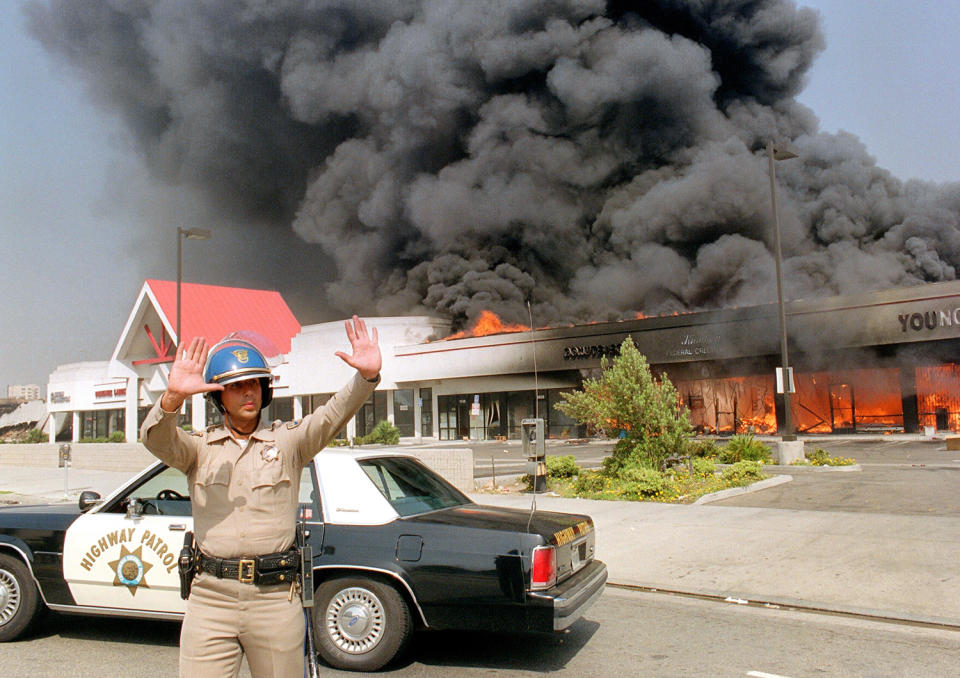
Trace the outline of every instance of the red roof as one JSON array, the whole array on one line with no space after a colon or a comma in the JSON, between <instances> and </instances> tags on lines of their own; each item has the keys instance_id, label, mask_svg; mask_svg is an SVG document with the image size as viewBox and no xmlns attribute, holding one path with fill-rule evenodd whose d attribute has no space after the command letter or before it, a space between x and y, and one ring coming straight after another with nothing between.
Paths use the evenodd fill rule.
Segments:
<instances>
[{"instance_id":1,"label":"red roof","mask_svg":"<svg viewBox=\"0 0 960 678\"><path fill-rule=\"evenodd\" d=\"M232 332L244 330L254 332L268 339L283 353L290 353L291 340L300 330L300 325L280 294L274 291L215 286L181 282L181 332L184 340L189 342L195 335L207 338L208 345L216 342ZM176 281L146 280L147 284L174 332L176 331Z\"/></svg>"}]
</instances>

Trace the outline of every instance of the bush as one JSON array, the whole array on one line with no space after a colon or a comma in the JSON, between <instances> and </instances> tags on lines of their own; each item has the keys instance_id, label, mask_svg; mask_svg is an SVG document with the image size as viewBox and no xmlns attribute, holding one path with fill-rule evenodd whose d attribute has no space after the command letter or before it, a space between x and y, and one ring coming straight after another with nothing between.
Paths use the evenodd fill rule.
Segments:
<instances>
[{"instance_id":1,"label":"bush","mask_svg":"<svg viewBox=\"0 0 960 678\"><path fill-rule=\"evenodd\" d=\"M649 497L662 492L666 486L666 481L662 473L645 467L634 466L623 469L620 476L626 494L634 494L638 496Z\"/></svg>"},{"instance_id":2,"label":"bush","mask_svg":"<svg viewBox=\"0 0 960 678\"><path fill-rule=\"evenodd\" d=\"M603 431L610 439L618 438L613 454L604 461L605 471L613 478L621 468L639 465L658 471L662 469L667 458L682 454L692 429L687 408L681 403L676 389L665 373L655 380L645 357L636 348L631 338L627 337L620 346L618 355L611 360L601 358L602 375L597 379L584 379L582 390L562 393L555 409L596 431Z\"/></svg>"},{"instance_id":3,"label":"bush","mask_svg":"<svg viewBox=\"0 0 960 678\"><path fill-rule=\"evenodd\" d=\"M575 490L578 495L583 494L589 494L603 491L605 484L605 478L600 472L591 470L584 470L579 473L575 485Z\"/></svg>"},{"instance_id":4,"label":"bush","mask_svg":"<svg viewBox=\"0 0 960 678\"><path fill-rule=\"evenodd\" d=\"M119 430L111 433L108 438L108 441L112 443L121 443L126 442L125 433Z\"/></svg>"},{"instance_id":5,"label":"bush","mask_svg":"<svg viewBox=\"0 0 960 678\"><path fill-rule=\"evenodd\" d=\"M757 461L744 460L735 463L731 466L723 470L721 476L722 480L735 484L747 484L764 478L762 467Z\"/></svg>"},{"instance_id":6,"label":"bush","mask_svg":"<svg viewBox=\"0 0 960 678\"><path fill-rule=\"evenodd\" d=\"M689 456L698 457L715 457L718 453L718 448L714 441L710 440L703 440L689 439L686 444L684 454Z\"/></svg>"},{"instance_id":7,"label":"bush","mask_svg":"<svg viewBox=\"0 0 960 678\"><path fill-rule=\"evenodd\" d=\"M25 443L43 443L48 441L49 435L42 430L34 428L29 431L25 439Z\"/></svg>"},{"instance_id":8,"label":"bush","mask_svg":"<svg viewBox=\"0 0 960 678\"><path fill-rule=\"evenodd\" d=\"M817 448L812 452L806 452L805 457L811 465L818 466L840 466L851 465L855 463L855 459L840 457L833 457L826 451L821 448Z\"/></svg>"},{"instance_id":9,"label":"bush","mask_svg":"<svg viewBox=\"0 0 960 678\"><path fill-rule=\"evenodd\" d=\"M708 477L714 475L716 471L716 464L710 459L699 457L695 457L692 461L694 475L704 477Z\"/></svg>"},{"instance_id":10,"label":"bush","mask_svg":"<svg viewBox=\"0 0 960 678\"><path fill-rule=\"evenodd\" d=\"M752 434L739 434L733 436L727 444L720 450L719 459L721 463L734 464L741 461L766 461L770 459L770 449L763 443L755 439Z\"/></svg>"},{"instance_id":11,"label":"bush","mask_svg":"<svg viewBox=\"0 0 960 678\"><path fill-rule=\"evenodd\" d=\"M579 475L580 470L573 455L565 456L546 456L546 469L548 477L563 478L568 478Z\"/></svg>"},{"instance_id":12,"label":"bush","mask_svg":"<svg viewBox=\"0 0 960 678\"><path fill-rule=\"evenodd\" d=\"M387 420L381 420L370 433L355 440L355 444L361 445L368 444L377 444L396 445L400 440L399 429Z\"/></svg>"}]
</instances>

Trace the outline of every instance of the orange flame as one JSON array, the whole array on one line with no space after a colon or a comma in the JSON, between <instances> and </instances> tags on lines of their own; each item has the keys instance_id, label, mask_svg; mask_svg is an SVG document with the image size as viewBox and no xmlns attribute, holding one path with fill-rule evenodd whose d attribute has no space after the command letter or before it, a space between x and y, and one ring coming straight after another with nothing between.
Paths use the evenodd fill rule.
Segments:
<instances>
[{"instance_id":1,"label":"orange flame","mask_svg":"<svg viewBox=\"0 0 960 678\"><path fill-rule=\"evenodd\" d=\"M496 334L529 331L529 327L524 325L504 323L493 311L483 310L477 318L473 326L468 330L463 330L445 338L448 339L458 339L468 337L476 337Z\"/></svg>"}]
</instances>

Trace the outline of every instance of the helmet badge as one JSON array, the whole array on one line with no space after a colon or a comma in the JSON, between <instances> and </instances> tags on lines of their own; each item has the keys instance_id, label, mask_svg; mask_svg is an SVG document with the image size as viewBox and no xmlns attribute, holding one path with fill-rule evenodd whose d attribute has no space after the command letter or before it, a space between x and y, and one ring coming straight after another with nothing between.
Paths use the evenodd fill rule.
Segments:
<instances>
[{"instance_id":1,"label":"helmet badge","mask_svg":"<svg viewBox=\"0 0 960 678\"><path fill-rule=\"evenodd\" d=\"M249 355L247 349L237 349L232 351L232 353L240 364L246 364L249 360Z\"/></svg>"}]
</instances>

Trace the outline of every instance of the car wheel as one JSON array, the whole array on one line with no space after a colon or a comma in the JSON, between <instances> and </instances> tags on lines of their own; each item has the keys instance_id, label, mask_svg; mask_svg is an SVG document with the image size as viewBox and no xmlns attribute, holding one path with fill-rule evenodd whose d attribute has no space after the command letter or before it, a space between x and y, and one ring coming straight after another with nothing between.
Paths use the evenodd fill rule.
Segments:
<instances>
[{"instance_id":1,"label":"car wheel","mask_svg":"<svg viewBox=\"0 0 960 678\"><path fill-rule=\"evenodd\" d=\"M397 590L388 584L367 577L344 577L323 582L317 587L313 617L316 646L321 658L332 667L357 671L376 671L395 657L408 642L412 629L412 620L409 608Z\"/></svg>"},{"instance_id":2,"label":"car wheel","mask_svg":"<svg viewBox=\"0 0 960 678\"><path fill-rule=\"evenodd\" d=\"M41 604L38 591L27 567L21 560L0 553L0 642L12 640L24 633L39 615Z\"/></svg>"}]
</instances>

